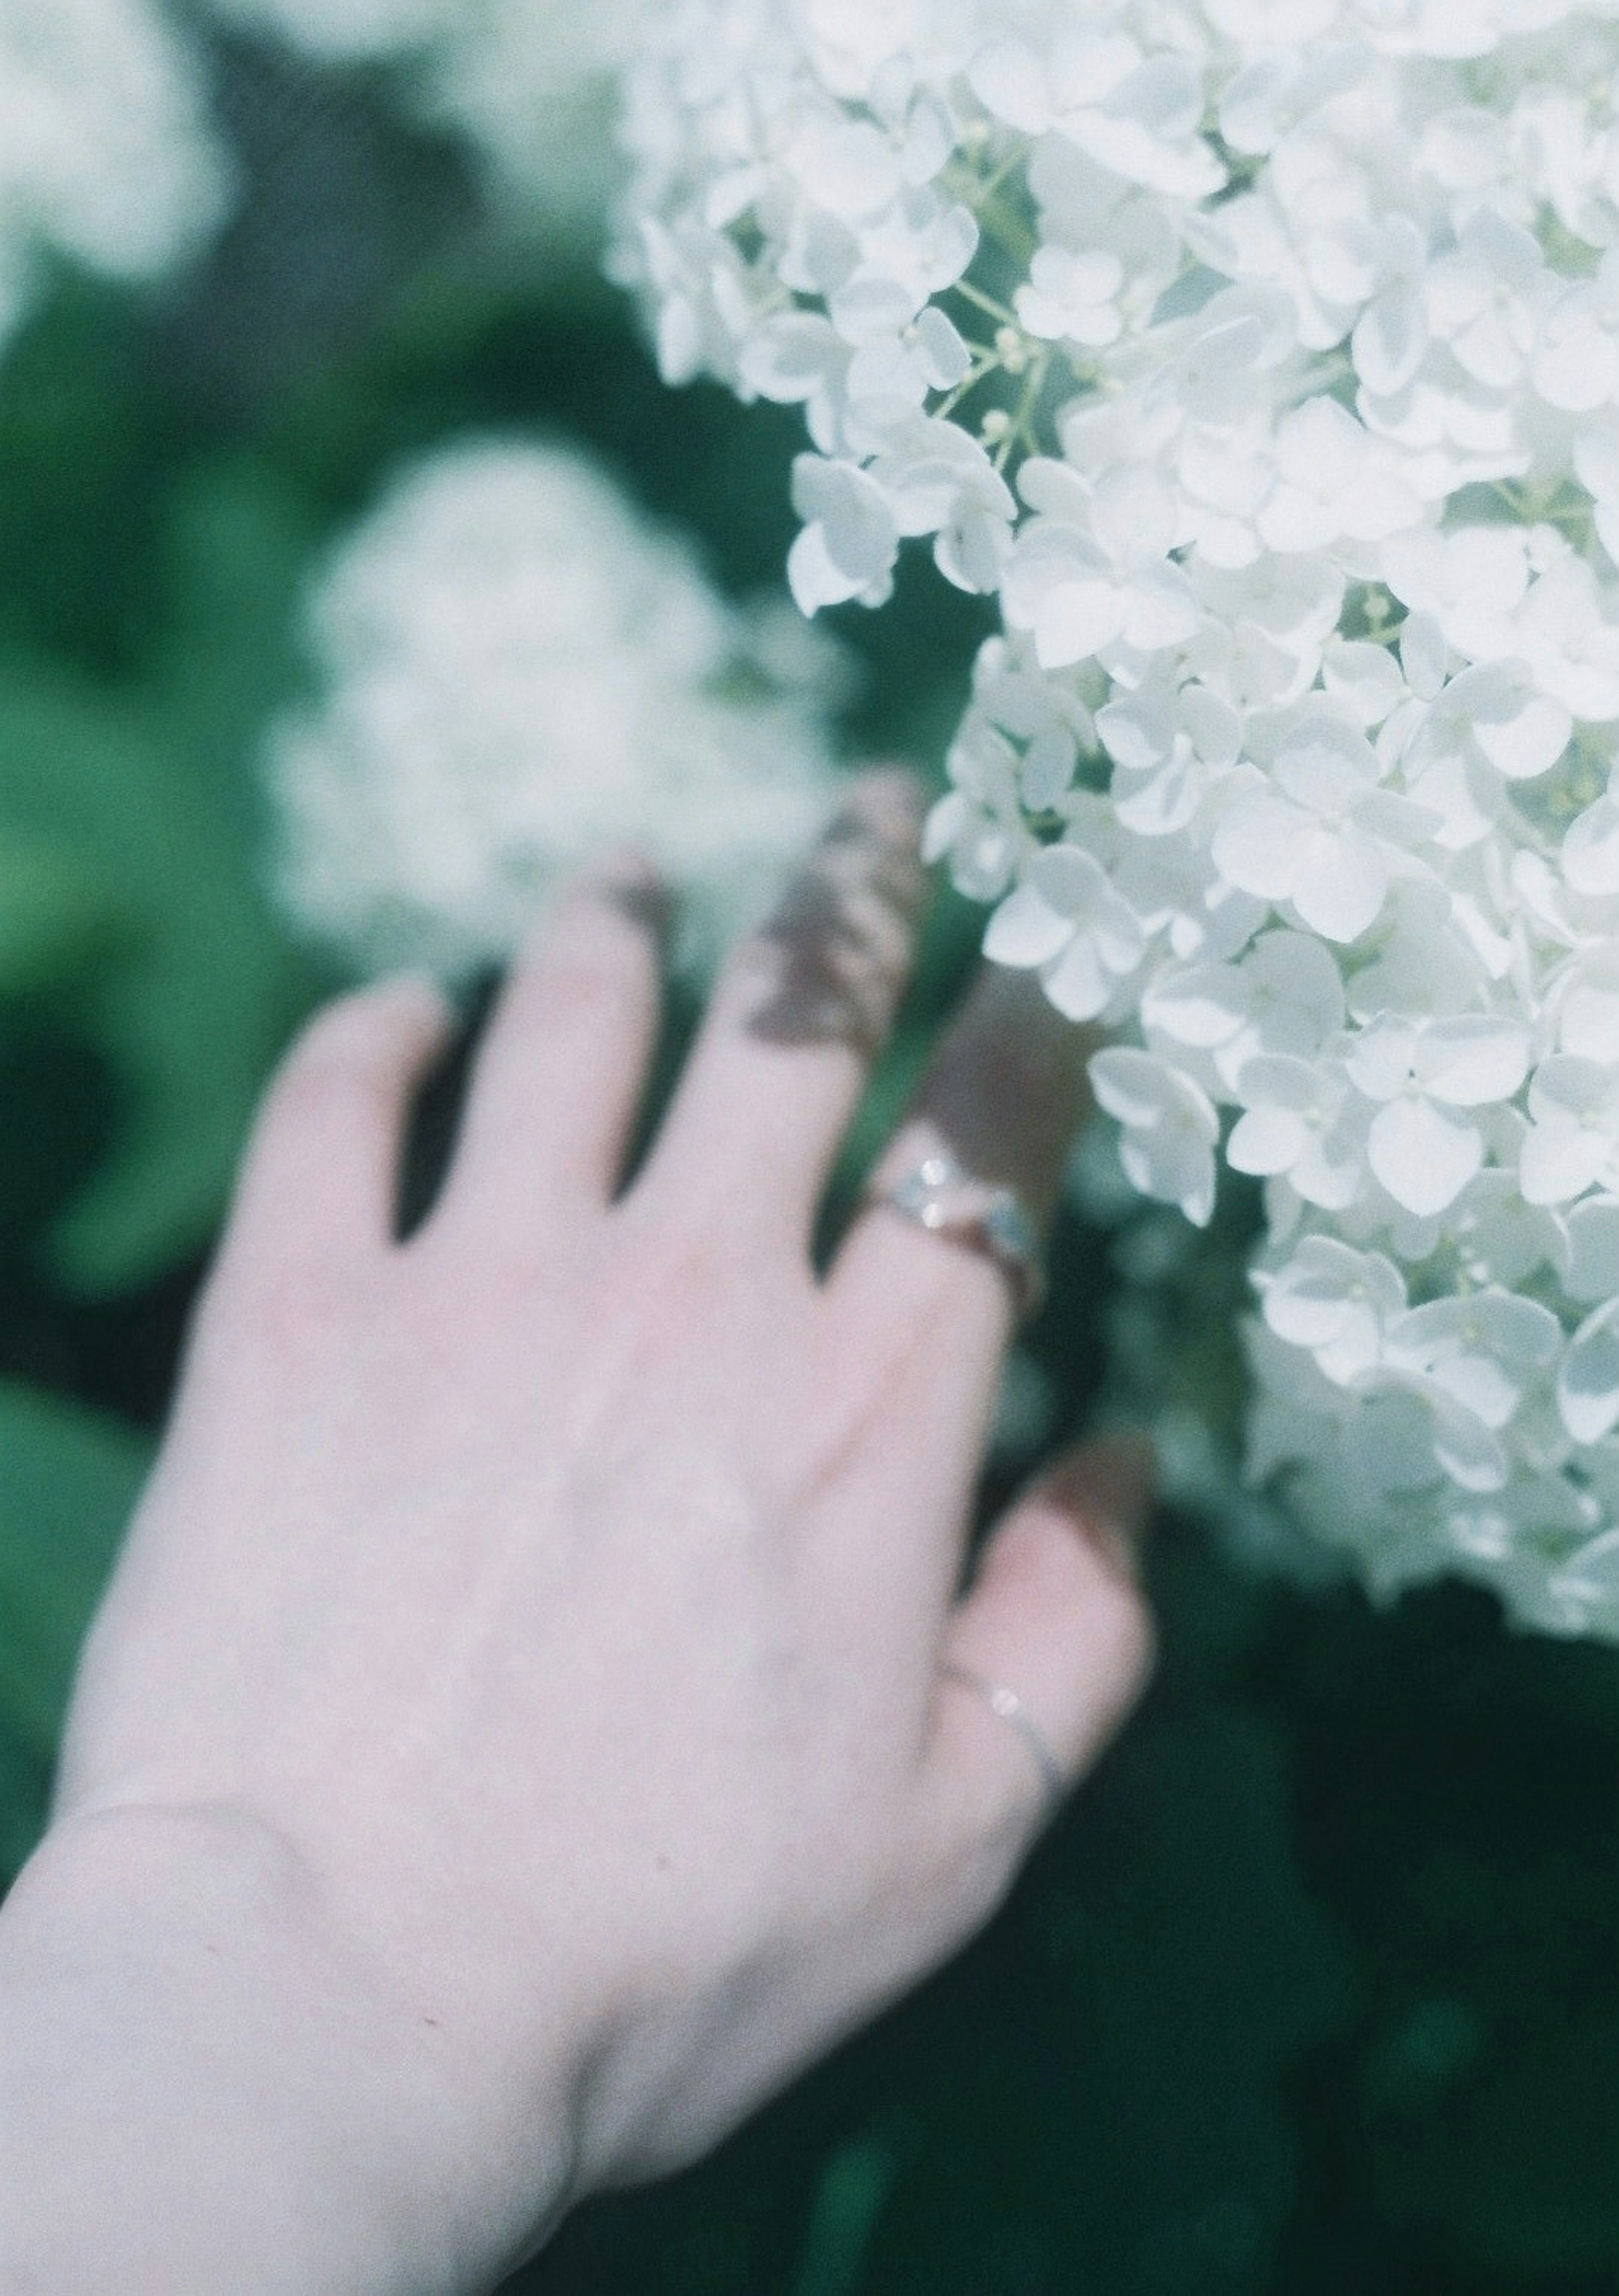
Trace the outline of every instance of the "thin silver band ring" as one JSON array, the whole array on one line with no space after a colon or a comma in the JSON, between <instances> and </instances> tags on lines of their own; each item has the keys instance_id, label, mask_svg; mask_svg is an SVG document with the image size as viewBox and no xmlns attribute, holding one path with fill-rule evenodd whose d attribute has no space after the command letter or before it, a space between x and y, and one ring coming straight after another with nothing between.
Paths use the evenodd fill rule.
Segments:
<instances>
[{"instance_id":1,"label":"thin silver band ring","mask_svg":"<svg viewBox=\"0 0 1619 2296\"><path fill-rule=\"evenodd\" d=\"M1014 1190L978 1180L946 1152L935 1151L923 1157L913 1168L869 1191L869 1201L891 1209L929 1232L978 1251L993 1261L1009 1278L1019 1321L1036 1314L1043 1300L1046 1287L1036 1225Z\"/></svg>"},{"instance_id":2,"label":"thin silver band ring","mask_svg":"<svg viewBox=\"0 0 1619 2296\"><path fill-rule=\"evenodd\" d=\"M941 1677L970 1690L992 1712L1015 1730L1035 1763L1044 1791L1047 1823L1058 1813L1067 1798L1069 1781L1023 1701L1012 1690L958 1664L947 1663L940 1669Z\"/></svg>"}]
</instances>

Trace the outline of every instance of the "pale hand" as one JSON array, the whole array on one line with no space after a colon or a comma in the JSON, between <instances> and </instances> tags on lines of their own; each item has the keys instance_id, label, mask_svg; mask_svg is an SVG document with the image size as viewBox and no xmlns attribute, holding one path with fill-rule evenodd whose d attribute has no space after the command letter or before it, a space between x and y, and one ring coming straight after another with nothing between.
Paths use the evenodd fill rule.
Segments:
<instances>
[{"instance_id":1,"label":"pale hand","mask_svg":"<svg viewBox=\"0 0 1619 2296\"><path fill-rule=\"evenodd\" d=\"M1043 1784L1026 1744L943 1665L1013 1686L1069 1776L1079 1776L1136 1694L1149 1634L1118 1534L1145 1500L1141 1463L1118 1448L1070 1461L1018 1505L961 1595L963 1543L1010 1316L1003 1271L880 1207L862 1215L822 1276L808 1249L824 1179L904 980L919 898L913 801L896 776L870 776L779 917L729 963L673 1109L634 1185L616 1193L658 1015L651 889L627 862L571 890L512 976L480 1051L448 1183L420 1232L395 1241L392 1192L409 1099L450 1026L435 992L404 982L348 999L315 1021L272 1087L196 1329L176 1419L89 1648L75 1702L52 1833L0 1919L0 2290L155 2292L438 2292L493 2287L580 2194L688 2161L835 2039L953 1951L999 1902L1043 1819ZM974 1172L1049 1202L1082 1089L1074 1036L1018 983L995 980L959 1022L892 1157L897 1171L941 1140Z\"/></svg>"}]
</instances>

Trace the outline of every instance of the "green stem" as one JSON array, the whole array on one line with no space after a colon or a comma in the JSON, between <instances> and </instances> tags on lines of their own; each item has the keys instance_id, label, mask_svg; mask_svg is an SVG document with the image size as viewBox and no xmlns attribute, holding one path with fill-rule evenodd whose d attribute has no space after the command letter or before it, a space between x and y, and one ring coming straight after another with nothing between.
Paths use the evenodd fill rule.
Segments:
<instances>
[{"instance_id":1,"label":"green stem","mask_svg":"<svg viewBox=\"0 0 1619 2296\"><path fill-rule=\"evenodd\" d=\"M1033 432L1032 417L1049 370L1050 353L1042 351L1032 362L1010 427L996 448L994 464L997 471L1003 472L1013 453L1020 443L1029 454L1037 452L1039 444Z\"/></svg>"},{"instance_id":2,"label":"green stem","mask_svg":"<svg viewBox=\"0 0 1619 2296\"><path fill-rule=\"evenodd\" d=\"M997 354L986 353L969 373L931 413L938 419L948 419L966 397L989 376L1001 369L1002 363Z\"/></svg>"},{"instance_id":3,"label":"green stem","mask_svg":"<svg viewBox=\"0 0 1619 2296\"><path fill-rule=\"evenodd\" d=\"M956 283L953 291L999 324L1017 327L1018 324L1015 312L1003 303L979 289L969 281L963 278Z\"/></svg>"}]
</instances>

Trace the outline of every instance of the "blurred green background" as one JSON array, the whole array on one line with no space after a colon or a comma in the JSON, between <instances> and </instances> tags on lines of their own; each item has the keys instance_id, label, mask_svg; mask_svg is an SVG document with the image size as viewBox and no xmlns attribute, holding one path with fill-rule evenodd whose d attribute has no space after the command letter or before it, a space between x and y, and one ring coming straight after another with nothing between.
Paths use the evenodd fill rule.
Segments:
<instances>
[{"instance_id":1,"label":"blurred green background","mask_svg":"<svg viewBox=\"0 0 1619 2296\"><path fill-rule=\"evenodd\" d=\"M1511 1636L1484 1597L1443 1588L1379 1616L1343 1587L1306 1594L1240 1567L1190 1506L1159 1522L1149 1565L1164 1656L1144 1712L1041 1851L1004 1916L967 1956L683 2179L584 2209L514 2287L556 2296L1597 2296L1619 2288L1619 1653ZM487 217L457 148L402 126L375 76L320 76L261 45L230 38L213 49L218 108L244 166L244 203L207 264L159 297L60 274L0 366L0 1866L13 1872L37 1832L73 1653L162 1418L184 1326L256 1090L288 1034L333 980L279 924L266 899L256 760L266 720L298 688L299 586L400 456L477 427L570 432L606 455L646 503L697 530L724 586L740 593L776 580L792 529L784 484L798 420L658 385L629 314L588 275L544 271ZM1105 1229L1071 1213L1056 1242L1054 1301L1033 1334L1023 1382L1043 1407L1010 1414L985 1501L1096 1406L1230 1397L1247 1206L1237 1200L1194 1251L1165 1248L1157 1214ZM898 748L936 770L981 624L976 606L913 568L889 612L843 623L871 667L850 742ZM867 1128L879 1126L969 961L975 918L948 898Z\"/></svg>"}]
</instances>

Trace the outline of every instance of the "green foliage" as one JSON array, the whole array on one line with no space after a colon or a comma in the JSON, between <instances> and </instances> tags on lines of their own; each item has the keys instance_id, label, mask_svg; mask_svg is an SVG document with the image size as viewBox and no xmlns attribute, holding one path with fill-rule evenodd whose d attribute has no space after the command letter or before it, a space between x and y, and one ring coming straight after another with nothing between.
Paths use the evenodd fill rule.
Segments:
<instances>
[{"instance_id":1,"label":"green foliage","mask_svg":"<svg viewBox=\"0 0 1619 2296\"><path fill-rule=\"evenodd\" d=\"M109 941L117 907L109 884L72 846L0 828L0 1003L22 1001L57 981L78 975L94 951Z\"/></svg>"},{"instance_id":2,"label":"green foliage","mask_svg":"<svg viewBox=\"0 0 1619 2296\"><path fill-rule=\"evenodd\" d=\"M124 1094L125 1108L106 1166L57 1225L49 1247L57 1270L73 1289L103 1293L149 1280L205 1241L219 1214L254 1095L299 999L300 978L268 901L252 765L268 716L293 680L291 620L307 537L293 495L261 469L216 462L187 472L151 520L150 578L171 605L135 675L108 676L16 636L0 645L0 994L57 1003L101 1048ZM26 585L13 620L37 620Z\"/></svg>"},{"instance_id":3,"label":"green foliage","mask_svg":"<svg viewBox=\"0 0 1619 2296\"><path fill-rule=\"evenodd\" d=\"M0 660L0 820L19 849L49 853L58 890L55 930L60 950L79 957L93 922L105 954L100 964L72 966L70 1005L128 1089L129 1105L111 1160L58 1226L52 1243L57 1267L74 1287L107 1291L150 1278L205 1240L222 1204L247 1111L290 1008L286 964L240 824L183 712L109 697L69 668L14 653Z\"/></svg>"},{"instance_id":4,"label":"green foliage","mask_svg":"<svg viewBox=\"0 0 1619 2296\"><path fill-rule=\"evenodd\" d=\"M14 1871L39 1824L50 1759L66 1703L78 1649L147 1467L150 1446L132 1431L96 1413L10 1382L0 1382L0 1874Z\"/></svg>"}]
</instances>

